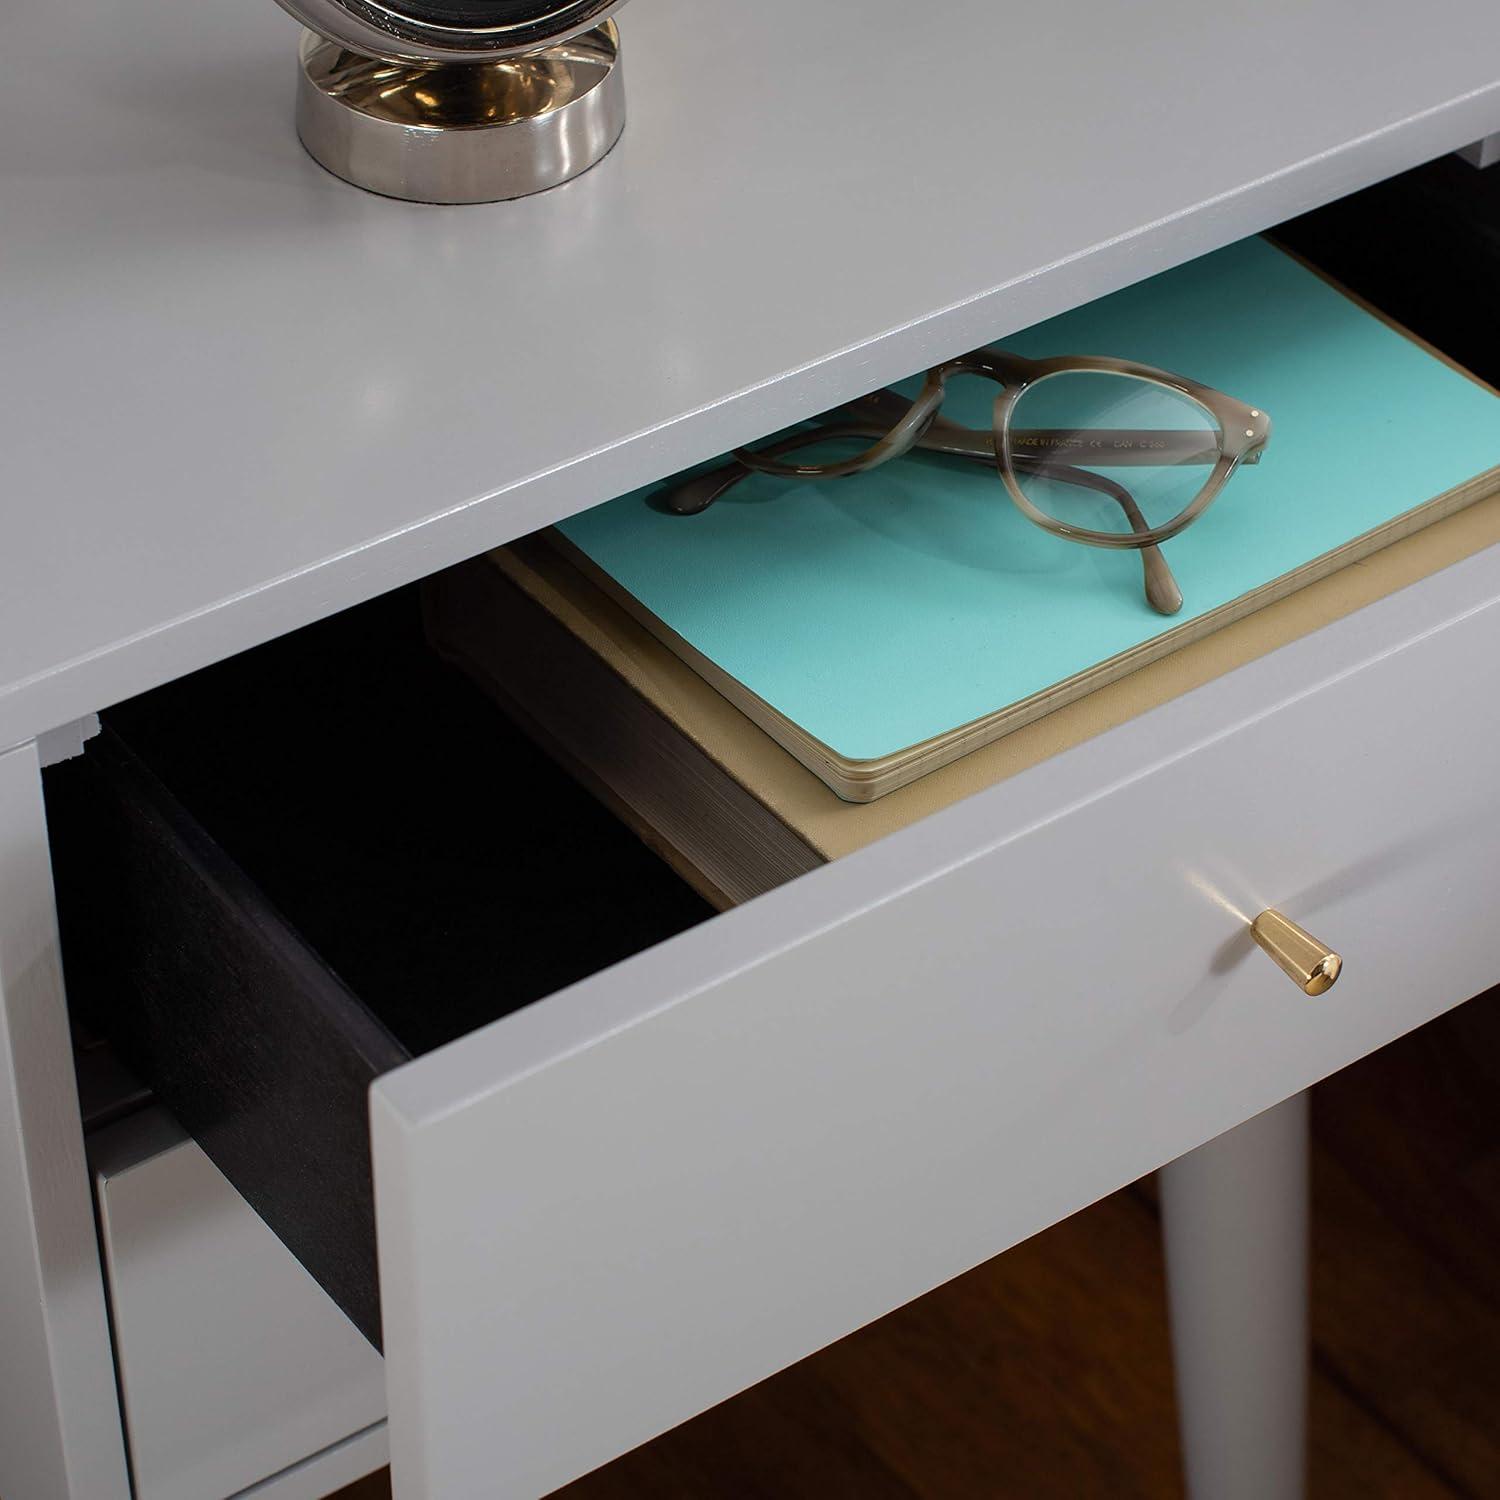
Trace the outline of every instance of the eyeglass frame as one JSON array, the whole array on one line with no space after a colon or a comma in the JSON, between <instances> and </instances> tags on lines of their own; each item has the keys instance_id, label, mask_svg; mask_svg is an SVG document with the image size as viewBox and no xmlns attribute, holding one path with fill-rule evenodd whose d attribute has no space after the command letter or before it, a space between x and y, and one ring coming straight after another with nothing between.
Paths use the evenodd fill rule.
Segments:
<instances>
[{"instance_id":1,"label":"eyeglass frame","mask_svg":"<svg viewBox=\"0 0 1500 1500\"><path fill-rule=\"evenodd\" d=\"M1008 494L1026 519L1051 534L1091 546L1142 552L1147 599L1160 614L1178 611L1183 598L1157 546L1198 520L1242 463L1257 463L1271 436L1271 420L1265 412L1196 380L1132 361L1107 356L1064 355L1035 360L989 346L930 367L919 394L910 401L884 389L822 415L825 428L801 429L762 450L739 448L726 464L676 485L664 500L666 508L678 514L698 514L750 471L786 478L834 478L864 472L920 448L994 463ZM1146 523L1129 491L1109 478L1072 465L1051 465L1063 480L1109 492L1125 510L1132 529L1126 534L1081 527L1046 514L1024 494L1014 470L1018 455L1012 447L1012 417L1023 396L1047 379L1070 373L1096 373L1146 381L1191 401L1208 413L1218 432L1211 473L1188 505L1167 523L1153 527ZM972 445L979 432L939 418L949 380L961 374L991 379L1000 387L992 412L990 442L982 453ZM834 438L874 435L871 445L849 459L811 466L781 463L780 453ZM1160 444L1153 449L1113 448L1115 467L1157 460ZM1178 434L1179 438L1205 443L1211 434ZM946 441L925 440L936 426ZM898 418L892 408L898 401L904 409ZM1155 439L1174 434L1152 430Z\"/></svg>"}]
</instances>

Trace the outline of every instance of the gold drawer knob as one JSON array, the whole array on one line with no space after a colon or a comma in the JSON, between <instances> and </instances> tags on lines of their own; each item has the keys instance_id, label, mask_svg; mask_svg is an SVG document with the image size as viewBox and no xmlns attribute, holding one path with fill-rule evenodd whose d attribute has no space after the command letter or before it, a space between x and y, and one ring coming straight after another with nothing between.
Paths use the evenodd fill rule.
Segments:
<instances>
[{"instance_id":1,"label":"gold drawer knob","mask_svg":"<svg viewBox=\"0 0 1500 1500\"><path fill-rule=\"evenodd\" d=\"M1321 995L1331 988L1339 976L1342 965L1342 957L1274 909L1267 909L1256 918L1251 929L1255 941L1294 982L1309 996Z\"/></svg>"}]
</instances>

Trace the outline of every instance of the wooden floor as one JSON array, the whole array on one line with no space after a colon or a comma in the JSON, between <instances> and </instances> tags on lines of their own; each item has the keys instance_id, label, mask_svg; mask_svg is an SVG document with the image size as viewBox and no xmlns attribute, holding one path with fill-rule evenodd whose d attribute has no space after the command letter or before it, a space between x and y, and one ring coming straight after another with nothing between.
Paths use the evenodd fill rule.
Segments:
<instances>
[{"instance_id":1,"label":"wooden floor","mask_svg":"<svg viewBox=\"0 0 1500 1500\"><path fill-rule=\"evenodd\" d=\"M1180 1495L1156 1210L1149 1182L1106 1200L560 1492L568 1500L760 1500L909 1500L1170 1497ZM1500 992L1495 990L1320 1086L1314 1093L1314 1357L1310 1463L1313 1500L1500 1496ZM383 1474L346 1493L347 1500L375 1500L390 1493Z\"/></svg>"}]
</instances>

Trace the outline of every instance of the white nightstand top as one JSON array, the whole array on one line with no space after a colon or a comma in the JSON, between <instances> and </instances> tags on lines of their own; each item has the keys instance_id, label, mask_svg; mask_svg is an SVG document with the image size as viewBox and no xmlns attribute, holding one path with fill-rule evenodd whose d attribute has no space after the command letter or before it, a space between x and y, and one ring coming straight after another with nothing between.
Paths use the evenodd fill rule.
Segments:
<instances>
[{"instance_id":1,"label":"white nightstand top","mask_svg":"<svg viewBox=\"0 0 1500 1500\"><path fill-rule=\"evenodd\" d=\"M302 154L291 125L295 29L269 0L85 1L20 7L8 18L0 82L0 747L577 510L968 346L980 343L1500 128L1500 9L1484 0L1205 6L1194 0L1016 6L987 1L636 0L622 16L631 118L623 142L601 166L551 195L491 207L433 208L374 199L329 177Z\"/></svg>"}]
</instances>

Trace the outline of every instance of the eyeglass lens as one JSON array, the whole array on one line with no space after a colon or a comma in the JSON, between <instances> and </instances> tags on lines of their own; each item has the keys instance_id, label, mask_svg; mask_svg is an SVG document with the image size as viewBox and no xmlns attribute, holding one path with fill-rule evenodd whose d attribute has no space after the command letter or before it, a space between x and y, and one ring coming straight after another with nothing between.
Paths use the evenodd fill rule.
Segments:
<instances>
[{"instance_id":1,"label":"eyeglass lens","mask_svg":"<svg viewBox=\"0 0 1500 1500\"><path fill-rule=\"evenodd\" d=\"M1013 406L1005 440L1019 489L1040 512L1067 525L1103 532L1130 532L1130 514L1109 491L1123 485L1151 529L1168 524L1188 508L1209 481L1220 450L1220 428L1211 413L1192 398L1138 376L1089 371L1068 371L1048 376L1026 389ZM1080 468L1113 481L1113 486L1094 487L1075 482Z\"/></svg>"}]
</instances>

